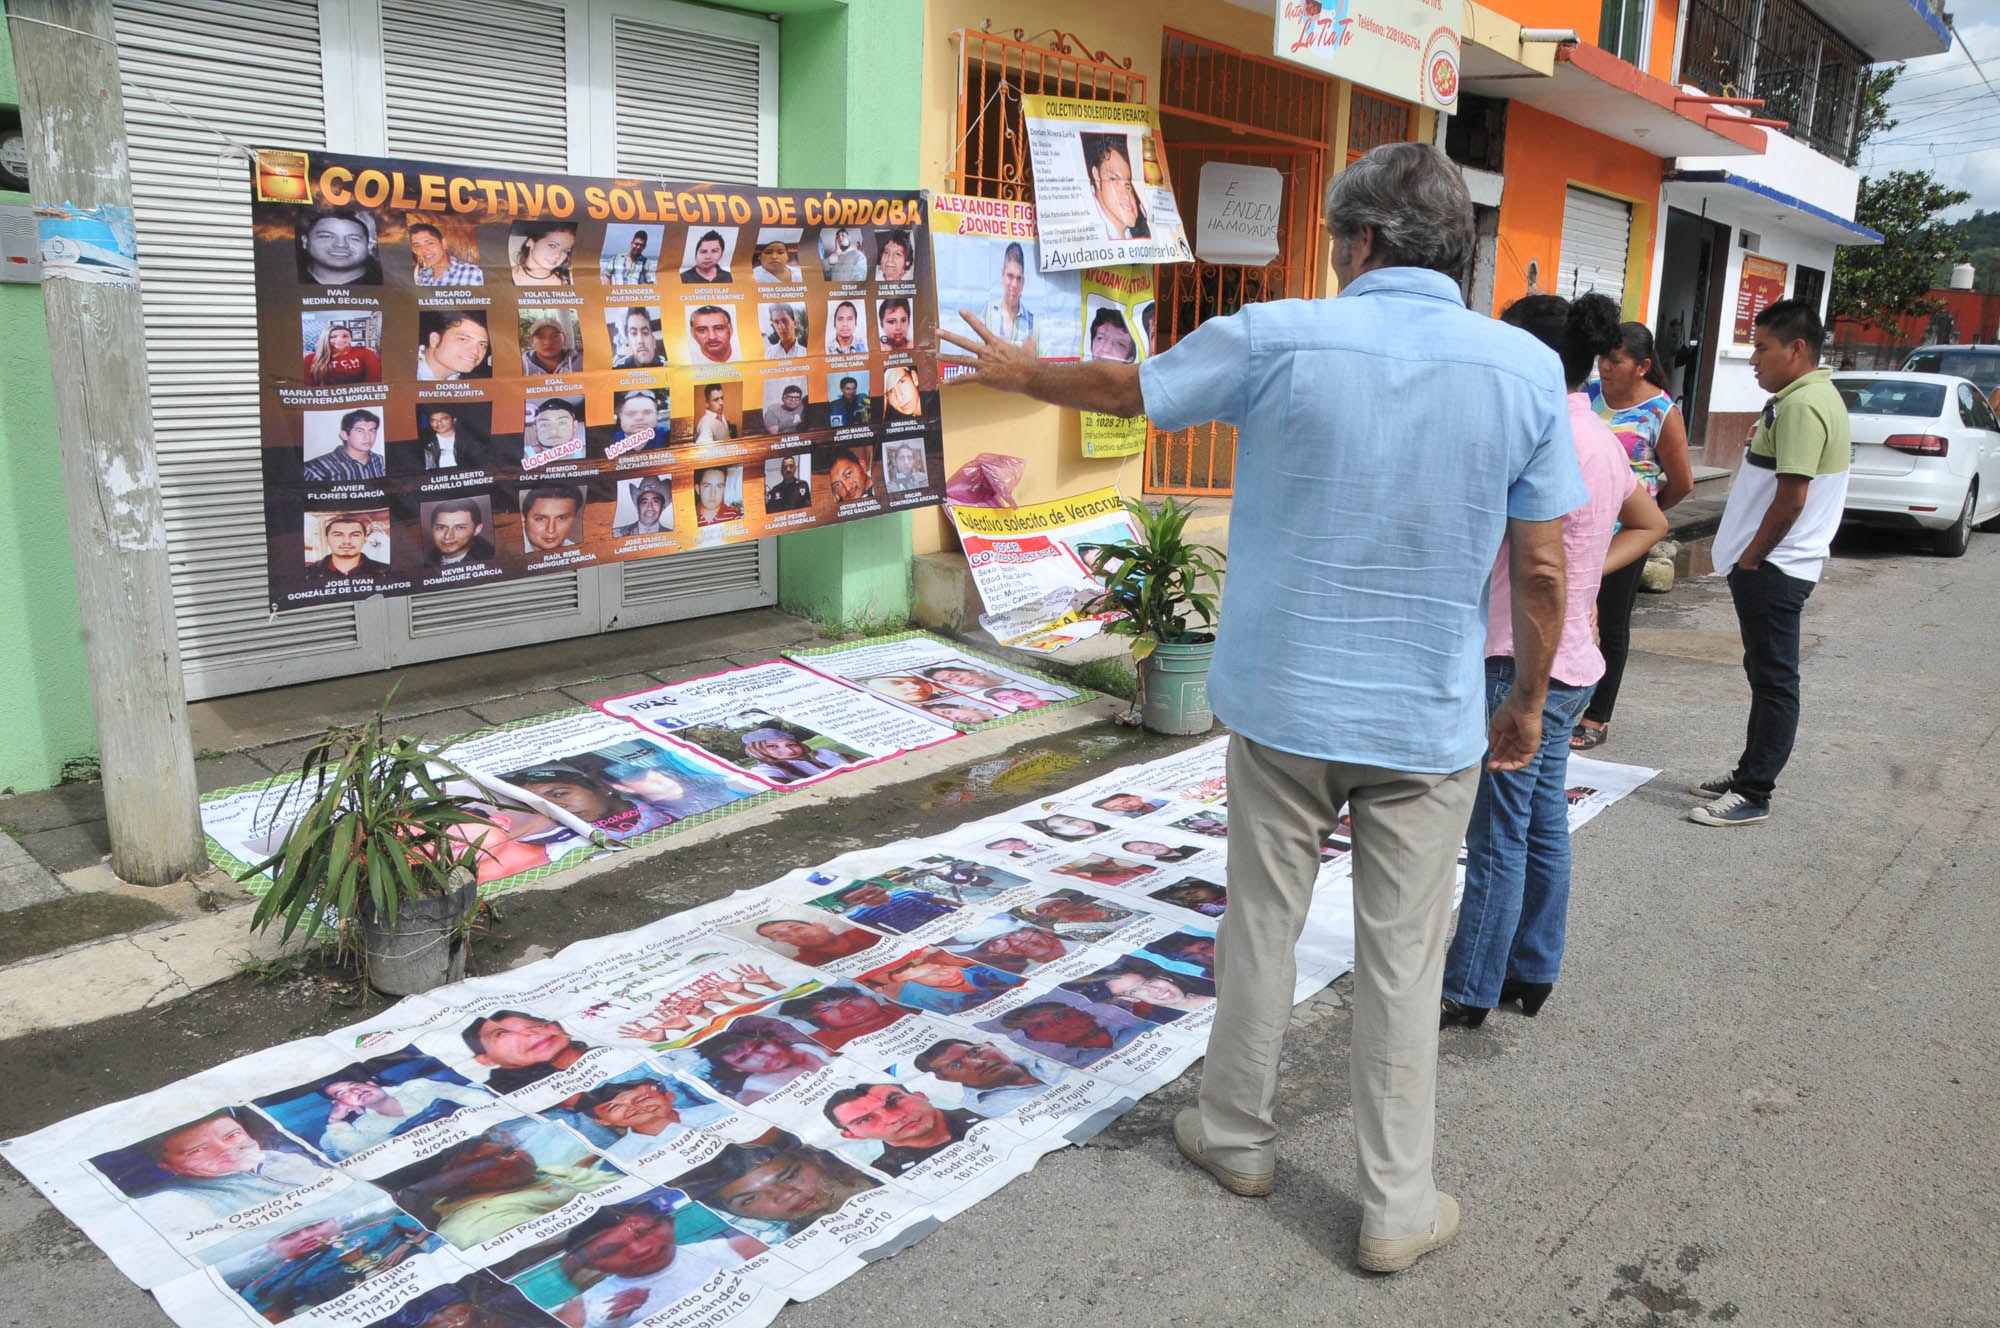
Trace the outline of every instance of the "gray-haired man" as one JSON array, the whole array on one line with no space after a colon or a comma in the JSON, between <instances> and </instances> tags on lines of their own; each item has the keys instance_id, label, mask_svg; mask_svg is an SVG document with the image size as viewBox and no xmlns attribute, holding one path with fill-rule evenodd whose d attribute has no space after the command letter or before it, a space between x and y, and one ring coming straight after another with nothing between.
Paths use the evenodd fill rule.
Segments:
<instances>
[{"instance_id":1,"label":"gray-haired man","mask_svg":"<svg viewBox=\"0 0 2000 1328\"><path fill-rule=\"evenodd\" d=\"M1586 499L1569 435L1564 378L1555 355L1525 333L1465 309L1458 282L1474 251L1473 208L1456 168L1428 145L1380 147L1335 178L1326 198L1340 298L1258 304L1207 322L1145 363L1044 364L972 320L981 341L942 334L974 354L971 380L1072 408L1148 417L1165 430L1218 419L1239 429L1235 496L1258 520L1237 524L1210 695L1231 730L1229 901L1218 935L1218 1003L1199 1103L1174 1122L1178 1148L1228 1189L1251 1196L1272 1191L1277 1132L1272 1106L1294 979L1293 951L1313 889L1320 841L1349 802L1354 826L1355 1001L1350 1068L1362 1219L1356 1260L1371 1271L1399 1271L1456 1236L1459 1205L1435 1188L1432 1173L1438 1010L1457 847L1468 821L1482 754L1493 769L1520 769L1537 750L1544 689L1565 601L1560 517ZM1487 721L1483 680L1485 583L1507 538L1518 651L1516 688Z\"/></svg>"}]
</instances>

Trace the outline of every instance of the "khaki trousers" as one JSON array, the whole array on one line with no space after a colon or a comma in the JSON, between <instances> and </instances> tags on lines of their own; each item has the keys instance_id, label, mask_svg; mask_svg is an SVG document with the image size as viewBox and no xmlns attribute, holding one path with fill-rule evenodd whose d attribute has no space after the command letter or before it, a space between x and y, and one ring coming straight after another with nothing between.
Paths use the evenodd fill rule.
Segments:
<instances>
[{"instance_id":1,"label":"khaki trousers","mask_svg":"<svg viewBox=\"0 0 2000 1328\"><path fill-rule=\"evenodd\" d=\"M1238 737L1232 737L1228 755L1228 907L1217 933L1217 1004L1199 1097L1204 1153L1225 1166L1255 1174L1273 1169L1277 1134L1273 1111L1282 1043L1293 1003L1295 955L1320 864L1319 847L1349 803L1353 832L1353 902L1356 938L1350 1079L1364 1235L1392 1238L1429 1230L1435 1218L1436 1192L1432 1174L1440 997L1456 859L1477 789L1478 765L1448 775L1416 774L1292 755Z\"/></svg>"}]
</instances>

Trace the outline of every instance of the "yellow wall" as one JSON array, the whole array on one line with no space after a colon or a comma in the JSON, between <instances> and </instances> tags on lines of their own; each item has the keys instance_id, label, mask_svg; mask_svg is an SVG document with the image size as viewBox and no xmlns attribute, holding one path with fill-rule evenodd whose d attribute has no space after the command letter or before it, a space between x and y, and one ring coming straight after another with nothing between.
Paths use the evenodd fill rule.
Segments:
<instances>
[{"instance_id":1,"label":"yellow wall","mask_svg":"<svg viewBox=\"0 0 2000 1328\"><path fill-rule=\"evenodd\" d=\"M1022 503L1039 502L1109 485L1135 497L1143 490L1144 458L1086 459L1081 454L1078 415L980 388L946 386L941 397L947 472L983 451L1023 457L1029 465L1015 496ZM1069 0L1020 0L1004 9L1005 35L1019 28L1039 45L1052 40L1043 30L1059 27L1116 63L1130 57L1132 72L1147 77L1146 103L1159 104L1163 29L1168 27L1255 55L1269 55L1272 43L1272 21L1249 10L1211 0L1104 0L1086 7ZM929 0L923 61L922 181L925 187L944 191L961 129L958 122L959 29L973 29L997 12L988 4L959 0ZM914 547L919 555L953 546L948 518L940 508L915 512ZM1327 140L1340 146L1328 152L1328 175L1344 162L1344 94L1331 97ZM1220 505L1214 500L1203 500L1209 511ZM1332 290L1330 272L1321 288Z\"/></svg>"}]
</instances>

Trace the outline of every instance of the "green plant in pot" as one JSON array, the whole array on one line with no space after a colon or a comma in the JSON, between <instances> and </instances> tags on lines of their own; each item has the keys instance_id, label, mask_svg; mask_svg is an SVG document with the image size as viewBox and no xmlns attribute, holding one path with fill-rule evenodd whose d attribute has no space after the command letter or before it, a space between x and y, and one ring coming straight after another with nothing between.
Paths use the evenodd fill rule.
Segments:
<instances>
[{"instance_id":1,"label":"green plant in pot","mask_svg":"<svg viewBox=\"0 0 2000 1328\"><path fill-rule=\"evenodd\" d=\"M1157 507L1130 498L1123 503L1139 534L1133 539L1081 546L1092 571L1103 582L1103 593L1086 607L1087 612L1119 611L1126 615L1106 625L1105 632L1132 637L1131 651L1140 681L1136 708L1146 729L1160 733L1199 734L1213 726L1205 681L1215 642L1216 602L1225 554L1211 545L1186 539L1185 528L1196 509L1169 496Z\"/></svg>"},{"instance_id":2,"label":"green plant in pot","mask_svg":"<svg viewBox=\"0 0 2000 1328\"><path fill-rule=\"evenodd\" d=\"M450 791L433 771L441 766L452 776L473 776L407 737L388 735L382 708L362 724L332 727L303 755L298 781L283 788L271 808L274 823L293 822L276 851L244 873L243 880L268 872L272 883L253 913L252 928L263 930L282 918L284 940L303 927L309 937L324 926L331 931L337 960L356 963L370 984L394 996L423 991L464 977L469 926L477 905L478 836L457 828L485 823L479 798Z\"/></svg>"}]
</instances>

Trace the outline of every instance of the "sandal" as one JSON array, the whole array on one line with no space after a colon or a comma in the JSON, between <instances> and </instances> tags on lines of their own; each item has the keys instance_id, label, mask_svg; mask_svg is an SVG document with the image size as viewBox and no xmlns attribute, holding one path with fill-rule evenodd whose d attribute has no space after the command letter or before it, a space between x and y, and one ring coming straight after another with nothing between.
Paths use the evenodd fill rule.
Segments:
<instances>
[{"instance_id":1,"label":"sandal","mask_svg":"<svg viewBox=\"0 0 2000 1328\"><path fill-rule=\"evenodd\" d=\"M1570 739L1570 747L1572 751L1590 751L1600 746L1608 739L1608 726L1594 726L1580 722L1575 726Z\"/></svg>"}]
</instances>

